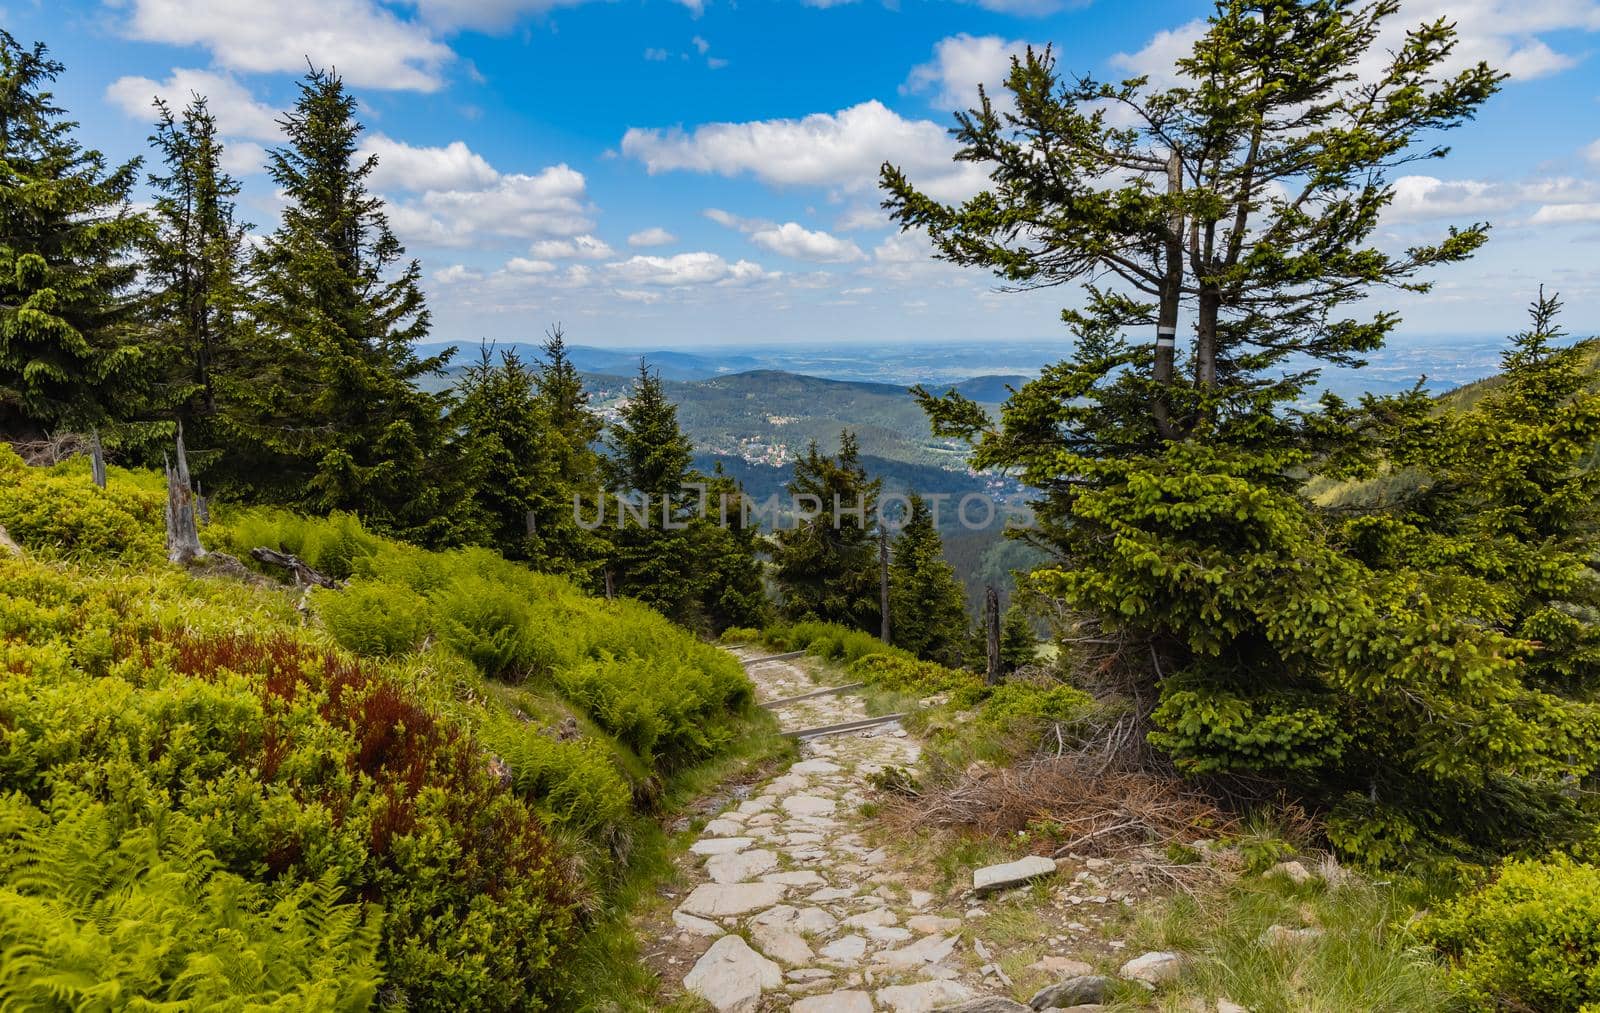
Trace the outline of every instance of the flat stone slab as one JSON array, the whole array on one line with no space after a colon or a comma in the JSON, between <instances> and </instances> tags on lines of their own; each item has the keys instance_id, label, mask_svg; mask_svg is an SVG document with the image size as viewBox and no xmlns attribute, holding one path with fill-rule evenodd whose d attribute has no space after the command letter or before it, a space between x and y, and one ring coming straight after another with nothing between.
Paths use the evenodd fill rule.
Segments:
<instances>
[{"instance_id":1,"label":"flat stone slab","mask_svg":"<svg viewBox=\"0 0 1600 1013\"><path fill-rule=\"evenodd\" d=\"M680 910L692 915L715 918L745 914L773 906L782 899L787 888L781 884L763 883L719 884L707 883L696 887L680 906Z\"/></svg>"},{"instance_id":2,"label":"flat stone slab","mask_svg":"<svg viewBox=\"0 0 1600 1013\"><path fill-rule=\"evenodd\" d=\"M811 948L800 935L781 925L757 924L751 927L751 937L757 947L769 957L789 965L803 965L811 962L815 956Z\"/></svg>"},{"instance_id":3,"label":"flat stone slab","mask_svg":"<svg viewBox=\"0 0 1600 1013\"><path fill-rule=\"evenodd\" d=\"M1125 979L1144 982L1151 985L1159 985L1173 982L1180 976L1183 965L1183 957L1179 953L1167 951L1157 951L1144 954L1125 963L1119 971L1119 975Z\"/></svg>"},{"instance_id":4,"label":"flat stone slab","mask_svg":"<svg viewBox=\"0 0 1600 1013\"><path fill-rule=\"evenodd\" d=\"M680 910L675 910L672 915L673 922L677 927L693 934L705 937L716 937L724 934L725 930L714 922L688 914Z\"/></svg>"},{"instance_id":5,"label":"flat stone slab","mask_svg":"<svg viewBox=\"0 0 1600 1013\"><path fill-rule=\"evenodd\" d=\"M813 887L823 885L825 881L818 873L806 870L771 873L761 876L762 881L780 883L787 886L802 887Z\"/></svg>"},{"instance_id":6,"label":"flat stone slab","mask_svg":"<svg viewBox=\"0 0 1600 1013\"><path fill-rule=\"evenodd\" d=\"M1027 856L1012 862L978 869L973 872L973 890L980 892L989 892L1023 884L1037 878L1053 874L1056 870L1055 861L1041 856Z\"/></svg>"},{"instance_id":7,"label":"flat stone slab","mask_svg":"<svg viewBox=\"0 0 1600 1013\"><path fill-rule=\"evenodd\" d=\"M832 799L806 794L789 796L781 802L781 808L787 813L797 816L812 816L831 815L837 809L837 803Z\"/></svg>"},{"instance_id":8,"label":"flat stone slab","mask_svg":"<svg viewBox=\"0 0 1600 1013\"><path fill-rule=\"evenodd\" d=\"M752 849L744 851L714 855L706 861L706 870L713 882L724 884L742 883L776 868L778 863L777 856L769 850Z\"/></svg>"},{"instance_id":9,"label":"flat stone slab","mask_svg":"<svg viewBox=\"0 0 1600 1013\"><path fill-rule=\"evenodd\" d=\"M783 978L780 966L756 952L739 936L730 934L723 936L712 945L685 977L683 983L686 990L706 1000L720 1013L752 1013L758 1006L764 989L775 989L782 986Z\"/></svg>"},{"instance_id":10,"label":"flat stone slab","mask_svg":"<svg viewBox=\"0 0 1600 1013\"><path fill-rule=\"evenodd\" d=\"M971 1000L977 996L973 990L959 982L944 980L935 980L908 985L893 986L877 990L876 997L878 1003L897 1013L928 1013L939 1006Z\"/></svg>"},{"instance_id":11,"label":"flat stone slab","mask_svg":"<svg viewBox=\"0 0 1600 1013\"><path fill-rule=\"evenodd\" d=\"M712 820L705 825L703 832L707 837L714 837L731 836L739 834L744 828L742 823L726 818L718 818Z\"/></svg>"},{"instance_id":12,"label":"flat stone slab","mask_svg":"<svg viewBox=\"0 0 1600 1013\"><path fill-rule=\"evenodd\" d=\"M792 1013L871 1013L875 1009L867 992L845 990L799 1000L790 1007Z\"/></svg>"},{"instance_id":13,"label":"flat stone slab","mask_svg":"<svg viewBox=\"0 0 1600 1013\"><path fill-rule=\"evenodd\" d=\"M866 953L867 941L864 937L857 935L848 935L835 940L829 943L821 949L820 953L822 957L842 963L852 963L859 960Z\"/></svg>"},{"instance_id":14,"label":"flat stone slab","mask_svg":"<svg viewBox=\"0 0 1600 1013\"><path fill-rule=\"evenodd\" d=\"M793 773L826 775L839 772L842 768L838 765L825 759L815 758L795 763L790 769Z\"/></svg>"},{"instance_id":15,"label":"flat stone slab","mask_svg":"<svg viewBox=\"0 0 1600 1013\"><path fill-rule=\"evenodd\" d=\"M906 970L918 968L925 964L935 963L943 959L953 951L958 941L958 936L929 935L907 946L880 954L878 958L892 969Z\"/></svg>"},{"instance_id":16,"label":"flat stone slab","mask_svg":"<svg viewBox=\"0 0 1600 1013\"><path fill-rule=\"evenodd\" d=\"M750 847L754 842L752 837L726 837L724 838L705 838L695 841L688 849L695 854L705 856L710 856L730 853L740 851Z\"/></svg>"}]
</instances>

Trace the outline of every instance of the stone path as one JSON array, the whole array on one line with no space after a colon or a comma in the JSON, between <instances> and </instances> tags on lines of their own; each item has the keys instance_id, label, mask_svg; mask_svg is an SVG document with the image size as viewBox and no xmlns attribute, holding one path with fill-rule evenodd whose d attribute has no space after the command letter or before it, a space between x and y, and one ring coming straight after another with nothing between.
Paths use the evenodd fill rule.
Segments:
<instances>
[{"instance_id":1,"label":"stone path","mask_svg":"<svg viewBox=\"0 0 1600 1013\"><path fill-rule=\"evenodd\" d=\"M672 913L681 938L704 948L683 980L684 991L700 996L720 1011L792 1010L798 1013L851 1013L880 1010L914 1013L980 996L981 991L961 979L962 920L937 912L932 894L906 888L881 849L872 848L862 835L868 821L860 812L870 775L889 766L911 766L918 760L919 747L896 722L802 744L802 760L708 822L690 850L702 859L698 883ZM845 694L816 697L786 707L776 715L786 731L866 718L861 698ZM761 700L777 700L821 687L801 665L772 661L749 670Z\"/></svg>"}]
</instances>

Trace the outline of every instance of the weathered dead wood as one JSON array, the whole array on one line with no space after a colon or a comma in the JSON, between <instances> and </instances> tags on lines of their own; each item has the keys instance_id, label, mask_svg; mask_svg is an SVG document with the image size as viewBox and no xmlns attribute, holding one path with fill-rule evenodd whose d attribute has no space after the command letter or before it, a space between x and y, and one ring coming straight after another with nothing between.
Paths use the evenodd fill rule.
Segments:
<instances>
[{"instance_id":1,"label":"weathered dead wood","mask_svg":"<svg viewBox=\"0 0 1600 1013\"><path fill-rule=\"evenodd\" d=\"M91 432L90 447L92 479L95 485L103 489L107 487L107 478L106 465L103 447L97 429Z\"/></svg>"},{"instance_id":2,"label":"weathered dead wood","mask_svg":"<svg viewBox=\"0 0 1600 1013\"><path fill-rule=\"evenodd\" d=\"M22 557L24 552L20 545L14 541L4 527L0 525L0 554L15 557Z\"/></svg>"},{"instance_id":3,"label":"weathered dead wood","mask_svg":"<svg viewBox=\"0 0 1600 1013\"><path fill-rule=\"evenodd\" d=\"M196 516L195 495L192 488L184 444L181 421L176 432L176 466L171 462L165 462L168 496L165 514L168 557L171 562L185 564L205 556L206 552L199 540Z\"/></svg>"},{"instance_id":4,"label":"weathered dead wood","mask_svg":"<svg viewBox=\"0 0 1600 1013\"><path fill-rule=\"evenodd\" d=\"M251 557L262 563L287 569L293 577L297 587L321 587L331 589L340 589L343 584L319 572L292 554L284 553L265 547L255 547L250 552Z\"/></svg>"}]
</instances>

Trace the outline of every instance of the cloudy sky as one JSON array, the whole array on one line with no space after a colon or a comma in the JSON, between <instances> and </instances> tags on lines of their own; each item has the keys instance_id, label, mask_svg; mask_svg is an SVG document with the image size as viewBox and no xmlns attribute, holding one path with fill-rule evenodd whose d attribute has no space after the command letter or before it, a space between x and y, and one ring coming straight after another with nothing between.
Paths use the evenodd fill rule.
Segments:
<instances>
[{"instance_id":1,"label":"cloudy sky","mask_svg":"<svg viewBox=\"0 0 1600 1013\"><path fill-rule=\"evenodd\" d=\"M1111 78L1168 72L1209 8L1204 3L1031 0L437 0L0 0L0 23L25 42L42 39L68 67L56 90L91 144L118 158L144 152L153 95L208 94L245 185L245 216L264 230L276 219L275 194L259 167L307 61L336 68L361 99L368 148L381 156L372 184L388 198L393 225L425 269L438 340L526 339L559 319L578 343L624 345L1052 338L1071 289L1021 295L998 293L987 275L930 262L921 239L896 233L877 210L876 167L891 159L934 194L958 198L982 183L972 167L951 163L950 113L1004 73L1009 53L1028 43L1054 43L1064 68ZM1600 329L1600 0L1413 0L1401 17L1410 22L1447 13L1460 23L1462 58L1487 58L1514 78L1476 121L1450 138L1456 153L1402 178L1383 241L1397 246L1436 234L1451 222L1492 221L1492 242L1473 264L1443 273L1433 295L1396 302L1413 341L1514 329L1540 281L1563 291L1571 330Z\"/></svg>"}]
</instances>

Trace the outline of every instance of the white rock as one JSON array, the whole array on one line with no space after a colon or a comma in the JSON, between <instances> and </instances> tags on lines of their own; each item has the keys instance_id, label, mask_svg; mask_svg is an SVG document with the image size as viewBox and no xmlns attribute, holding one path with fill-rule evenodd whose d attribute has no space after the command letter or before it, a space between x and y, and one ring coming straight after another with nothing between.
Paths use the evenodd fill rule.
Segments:
<instances>
[{"instance_id":1,"label":"white rock","mask_svg":"<svg viewBox=\"0 0 1600 1013\"><path fill-rule=\"evenodd\" d=\"M762 813L773 808L774 802L771 798L757 798L745 801L738 806L737 810L740 814L753 815Z\"/></svg>"},{"instance_id":2,"label":"white rock","mask_svg":"<svg viewBox=\"0 0 1600 1013\"><path fill-rule=\"evenodd\" d=\"M935 980L915 984L887 987L877 991L876 998L879 1003L888 1007L896 1013L927 1013L942 1004L967 1001L977 996L973 990L955 981Z\"/></svg>"},{"instance_id":3,"label":"white rock","mask_svg":"<svg viewBox=\"0 0 1600 1013\"><path fill-rule=\"evenodd\" d=\"M796 816L813 816L830 815L836 810L837 804L834 800L813 795L800 794L784 799L781 805L784 811Z\"/></svg>"},{"instance_id":4,"label":"white rock","mask_svg":"<svg viewBox=\"0 0 1600 1013\"><path fill-rule=\"evenodd\" d=\"M697 886L679 908L687 913L709 917L721 917L744 914L772 906L781 900L787 888L781 884L763 883L729 884L708 883Z\"/></svg>"},{"instance_id":5,"label":"white rock","mask_svg":"<svg viewBox=\"0 0 1600 1013\"><path fill-rule=\"evenodd\" d=\"M956 936L931 935L923 938L907 946L881 954L879 958L892 969L913 969L925 964L935 963L943 959L952 952L958 940Z\"/></svg>"},{"instance_id":6,"label":"white rock","mask_svg":"<svg viewBox=\"0 0 1600 1013\"><path fill-rule=\"evenodd\" d=\"M797 915L797 909L787 904L778 904L751 919L754 924L785 926L791 923Z\"/></svg>"},{"instance_id":7,"label":"white rock","mask_svg":"<svg viewBox=\"0 0 1600 1013\"><path fill-rule=\"evenodd\" d=\"M799 909L793 920L793 928L804 935L823 935L833 931L837 924L837 920L825 910L813 907Z\"/></svg>"},{"instance_id":8,"label":"white rock","mask_svg":"<svg viewBox=\"0 0 1600 1013\"><path fill-rule=\"evenodd\" d=\"M867 929L867 935L873 940L883 943L895 943L904 942L912 938L913 934L910 930L894 926L872 926Z\"/></svg>"},{"instance_id":9,"label":"white rock","mask_svg":"<svg viewBox=\"0 0 1600 1013\"><path fill-rule=\"evenodd\" d=\"M1146 953L1127 962L1121 968L1118 974L1125 979L1144 982L1151 985L1160 985L1176 981L1182 971L1183 959L1181 954L1168 951L1157 951Z\"/></svg>"},{"instance_id":10,"label":"white rock","mask_svg":"<svg viewBox=\"0 0 1600 1013\"><path fill-rule=\"evenodd\" d=\"M795 965L808 963L814 959L813 951L801 936L781 926L761 924L751 926L751 935L757 947L768 956L786 964Z\"/></svg>"},{"instance_id":11,"label":"white rock","mask_svg":"<svg viewBox=\"0 0 1600 1013\"><path fill-rule=\"evenodd\" d=\"M1302 884L1315 877L1300 861L1288 861L1276 864L1269 871L1269 875L1283 875L1297 885Z\"/></svg>"},{"instance_id":12,"label":"white rock","mask_svg":"<svg viewBox=\"0 0 1600 1013\"><path fill-rule=\"evenodd\" d=\"M802 887L810 887L821 886L825 881L818 873L806 870L771 873L759 877L765 882L780 883L787 886Z\"/></svg>"},{"instance_id":13,"label":"white rock","mask_svg":"<svg viewBox=\"0 0 1600 1013\"><path fill-rule=\"evenodd\" d=\"M825 775L839 772L842 768L827 760L815 758L794 764L790 769L794 773Z\"/></svg>"},{"instance_id":14,"label":"white rock","mask_svg":"<svg viewBox=\"0 0 1600 1013\"><path fill-rule=\"evenodd\" d=\"M922 909L932 902L934 898L933 894L929 892L917 890L911 890L909 894L910 903L913 908Z\"/></svg>"},{"instance_id":15,"label":"white rock","mask_svg":"<svg viewBox=\"0 0 1600 1013\"><path fill-rule=\"evenodd\" d=\"M731 853L743 850L753 844L753 839L749 837L727 837L725 838L704 838L696 841L691 845L689 850L693 853L704 856L710 856Z\"/></svg>"},{"instance_id":16,"label":"white rock","mask_svg":"<svg viewBox=\"0 0 1600 1013\"><path fill-rule=\"evenodd\" d=\"M713 855L706 863L707 873L714 882L726 884L740 883L776 868L778 863L776 854L767 850L754 849L745 851Z\"/></svg>"},{"instance_id":17,"label":"white rock","mask_svg":"<svg viewBox=\"0 0 1600 1013\"><path fill-rule=\"evenodd\" d=\"M853 890L832 887L827 887L811 893L806 899L813 903L828 903L848 899L856 895Z\"/></svg>"},{"instance_id":18,"label":"white rock","mask_svg":"<svg viewBox=\"0 0 1600 1013\"><path fill-rule=\"evenodd\" d=\"M783 980L781 967L752 950L740 936L730 934L717 939L682 981L686 990L706 1000L720 1013L749 1013L757 1008L764 989L781 987Z\"/></svg>"},{"instance_id":19,"label":"white rock","mask_svg":"<svg viewBox=\"0 0 1600 1013\"><path fill-rule=\"evenodd\" d=\"M1247 1008L1228 999L1218 999L1216 1006L1216 1013L1251 1013Z\"/></svg>"},{"instance_id":20,"label":"white rock","mask_svg":"<svg viewBox=\"0 0 1600 1013\"><path fill-rule=\"evenodd\" d=\"M963 924L961 919L924 914L910 917L906 923L907 927L920 934L947 933L959 930Z\"/></svg>"},{"instance_id":21,"label":"white rock","mask_svg":"<svg viewBox=\"0 0 1600 1013\"><path fill-rule=\"evenodd\" d=\"M835 972L831 970L822 968L801 968L787 971L784 976L791 981L801 982L816 981L833 977Z\"/></svg>"},{"instance_id":22,"label":"white rock","mask_svg":"<svg viewBox=\"0 0 1600 1013\"><path fill-rule=\"evenodd\" d=\"M1036 878L1054 873L1056 868L1053 860L1040 856L1027 856L1016 861L975 870L973 874L973 889L982 892L1002 889L1024 883Z\"/></svg>"},{"instance_id":23,"label":"white rock","mask_svg":"<svg viewBox=\"0 0 1600 1013\"><path fill-rule=\"evenodd\" d=\"M861 914L848 917L844 920L844 924L851 927L864 928L874 926L886 926L898 924L898 916L892 911L885 908L878 908Z\"/></svg>"},{"instance_id":24,"label":"white rock","mask_svg":"<svg viewBox=\"0 0 1600 1013\"><path fill-rule=\"evenodd\" d=\"M868 941L863 937L858 935L848 935L835 940L822 947L819 954L826 959L848 964L858 961L865 953Z\"/></svg>"},{"instance_id":25,"label":"white rock","mask_svg":"<svg viewBox=\"0 0 1600 1013\"><path fill-rule=\"evenodd\" d=\"M703 831L707 836L719 837L737 835L743 830L743 824L726 818L718 818L710 821L704 827Z\"/></svg>"},{"instance_id":26,"label":"white rock","mask_svg":"<svg viewBox=\"0 0 1600 1013\"><path fill-rule=\"evenodd\" d=\"M713 937L722 935L724 931L721 927L714 923L676 909L671 916L675 925L688 932L705 937Z\"/></svg>"},{"instance_id":27,"label":"white rock","mask_svg":"<svg viewBox=\"0 0 1600 1013\"><path fill-rule=\"evenodd\" d=\"M859 991L837 991L832 993L799 1000L791 1008L792 1013L872 1013L874 1008L868 993Z\"/></svg>"}]
</instances>

